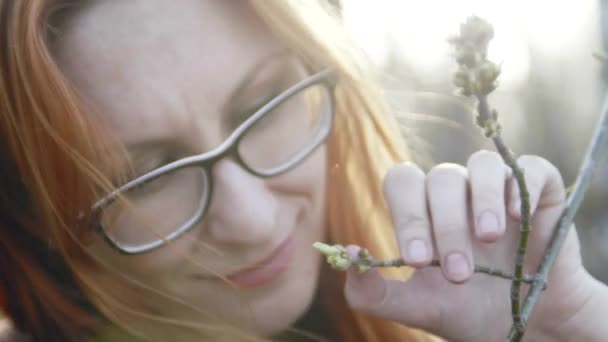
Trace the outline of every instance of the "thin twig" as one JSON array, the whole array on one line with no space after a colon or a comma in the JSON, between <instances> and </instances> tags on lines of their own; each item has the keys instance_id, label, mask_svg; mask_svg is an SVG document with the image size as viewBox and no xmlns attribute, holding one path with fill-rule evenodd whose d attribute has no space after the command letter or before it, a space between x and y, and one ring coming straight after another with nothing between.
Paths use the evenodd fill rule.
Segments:
<instances>
[{"instance_id":1,"label":"thin twig","mask_svg":"<svg viewBox=\"0 0 608 342\"><path fill-rule=\"evenodd\" d=\"M523 171L516 162L515 158L504 142L500 134L500 129L495 129L491 137L499 153L505 162L512 170L520 191L521 220L520 225L520 234L518 246L516 253L515 262L514 277L512 283L510 295L511 299L511 307L513 322L517 329L523 332L525 329L525 321L521 319L520 296L524 269L525 253L527 249L529 234L531 229L530 222L530 209L529 194ZM493 115L487 101L487 95L483 94L476 95L478 102L478 109L479 121L495 127L499 127L496 121L496 115Z\"/></svg>"},{"instance_id":2,"label":"thin twig","mask_svg":"<svg viewBox=\"0 0 608 342\"><path fill-rule=\"evenodd\" d=\"M514 280L514 276L503 271L489 267L485 266L475 265L474 269L474 273L480 273L505 279L510 280ZM394 258L396 259L376 260L372 260L370 267L395 267L410 266L406 264L402 258ZM533 284L536 277L529 275L523 275L519 281L529 284ZM430 264L426 267L437 267L441 266L439 260L432 260ZM356 265L357 259L352 263Z\"/></svg>"},{"instance_id":3,"label":"thin twig","mask_svg":"<svg viewBox=\"0 0 608 342\"><path fill-rule=\"evenodd\" d=\"M605 98L601 114L595 131L588 148L572 191L568 197L566 207L559 220L545 254L537 272L537 276L525 300L521 314L521 319L526 323L538 301L547 281L549 272L556 259L559 252L567 236L575 215L584 197L585 192L589 187L592 179L592 175L602 151L606 149L608 125L608 94ZM512 326L507 341L519 341L524 334Z\"/></svg>"},{"instance_id":4,"label":"thin twig","mask_svg":"<svg viewBox=\"0 0 608 342\"><path fill-rule=\"evenodd\" d=\"M351 267L355 267L360 272L364 272L374 267L396 267L409 266L402 258L384 259L376 259L371 256L366 248L361 248L356 256L350 255L345 247L341 245L330 245L317 241L312 246L326 256L328 264L334 269L344 271ZM498 269L485 266L474 265L474 273L481 273L505 279L514 280L514 276ZM520 281L529 284L533 284L535 277L528 275L522 275ZM442 265L438 260L432 260L427 267L437 267Z\"/></svg>"},{"instance_id":5,"label":"thin twig","mask_svg":"<svg viewBox=\"0 0 608 342\"><path fill-rule=\"evenodd\" d=\"M512 152L508 149L501 136L501 128L496 110L490 108L486 97L497 88L497 79L500 73L500 67L487 59L488 45L495 35L492 26L484 20L478 17L473 16L460 26L460 35L449 39L455 50L455 59L460 68L455 73L453 79L454 83L459 89L461 94L465 96L474 96L477 100L477 113L476 122L484 131L486 137L491 138L505 163L511 168L519 188L520 202L520 235L515 260L515 270L510 293L513 324L521 331L525 330L525 323L521 318L520 311L521 301L520 297L525 256L530 230L530 210L529 195L523 171L518 165Z\"/></svg>"}]
</instances>

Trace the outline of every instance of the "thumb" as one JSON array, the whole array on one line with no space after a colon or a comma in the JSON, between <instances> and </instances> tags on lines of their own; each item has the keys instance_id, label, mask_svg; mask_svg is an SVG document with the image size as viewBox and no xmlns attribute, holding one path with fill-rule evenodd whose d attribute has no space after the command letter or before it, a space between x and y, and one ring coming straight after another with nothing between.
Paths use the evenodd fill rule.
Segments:
<instances>
[{"instance_id":1,"label":"thumb","mask_svg":"<svg viewBox=\"0 0 608 342\"><path fill-rule=\"evenodd\" d=\"M360 273L352 267L347 270L345 289L345 296L349 305L355 309L369 313L376 314L381 313L387 297L387 281L381 276L377 270L373 268L365 272Z\"/></svg>"},{"instance_id":2,"label":"thumb","mask_svg":"<svg viewBox=\"0 0 608 342\"><path fill-rule=\"evenodd\" d=\"M433 299L428 290L417 288L410 282L386 279L374 268L362 273L352 267L347 270L345 289L345 296L348 303L353 309L384 319L396 321L414 327L428 329L436 325L440 317L440 311L436 305L432 305ZM353 249L349 246L346 250L351 254Z\"/></svg>"}]
</instances>

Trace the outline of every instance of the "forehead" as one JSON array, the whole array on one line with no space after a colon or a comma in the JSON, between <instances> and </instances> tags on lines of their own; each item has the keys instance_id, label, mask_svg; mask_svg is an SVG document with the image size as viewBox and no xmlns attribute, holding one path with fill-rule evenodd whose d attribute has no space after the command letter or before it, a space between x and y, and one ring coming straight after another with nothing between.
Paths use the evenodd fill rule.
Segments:
<instances>
[{"instance_id":1,"label":"forehead","mask_svg":"<svg viewBox=\"0 0 608 342\"><path fill-rule=\"evenodd\" d=\"M92 101L98 110L109 118L127 140L133 137L132 131L152 120L156 126L163 126L158 120L170 120L166 125L175 124L175 110L217 110L227 98L229 93L255 65L281 48L245 1L199 0L101 0L91 2L78 10L65 21L59 31L54 48L59 64L67 75L84 95ZM160 115L169 111L173 116Z\"/></svg>"}]
</instances>

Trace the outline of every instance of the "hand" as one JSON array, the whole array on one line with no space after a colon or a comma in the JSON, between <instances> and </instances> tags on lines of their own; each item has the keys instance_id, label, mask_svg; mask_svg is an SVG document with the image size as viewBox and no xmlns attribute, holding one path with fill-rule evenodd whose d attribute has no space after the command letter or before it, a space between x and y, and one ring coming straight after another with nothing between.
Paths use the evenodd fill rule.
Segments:
<instances>
[{"instance_id":1,"label":"hand","mask_svg":"<svg viewBox=\"0 0 608 342\"><path fill-rule=\"evenodd\" d=\"M512 274L518 241L520 210L518 186L510 171L496 152L480 151L470 157L466 168L455 164L443 164L435 167L426 175L414 164L400 164L387 173L384 183L385 196L390 209L401 256L408 265L418 268L410 278L404 281L385 279L374 269L361 274L349 269L345 291L348 301L354 308L382 318L398 321L409 326L421 328L454 341L501 341L506 337L511 324L510 281L472 272L474 265L488 266ZM571 317L576 314L590 296L591 278L582 266L576 230L571 229L549 278L548 285L529 322L526 337L534 340L556 338ZM524 170L530 196L532 225L525 262L525 272L530 275L535 271L565 204L565 190L559 171L545 159L533 156L521 156L517 162ZM426 267L433 259L439 260L442 267ZM357 252L350 246L350 253Z\"/></svg>"}]
</instances>

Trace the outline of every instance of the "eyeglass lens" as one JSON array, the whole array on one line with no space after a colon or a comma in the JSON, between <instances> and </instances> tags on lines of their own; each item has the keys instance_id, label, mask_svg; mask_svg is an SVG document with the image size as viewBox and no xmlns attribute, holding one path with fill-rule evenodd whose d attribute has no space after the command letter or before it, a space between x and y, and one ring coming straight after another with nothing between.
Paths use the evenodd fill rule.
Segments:
<instances>
[{"instance_id":1,"label":"eyeglass lens","mask_svg":"<svg viewBox=\"0 0 608 342\"><path fill-rule=\"evenodd\" d=\"M175 235L187 230L199 219L209 200L209 176L202 166L191 166L170 172L127 192L120 198L103 210L101 221L106 236L122 248L135 248L164 240L171 240ZM296 93L264 115L247 130L238 142L237 153L244 164L255 172L268 174L287 165L300 162L309 150L321 142L320 135L326 129L327 117L330 113L330 95L327 87L320 84L313 84Z\"/></svg>"}]
</instances>

